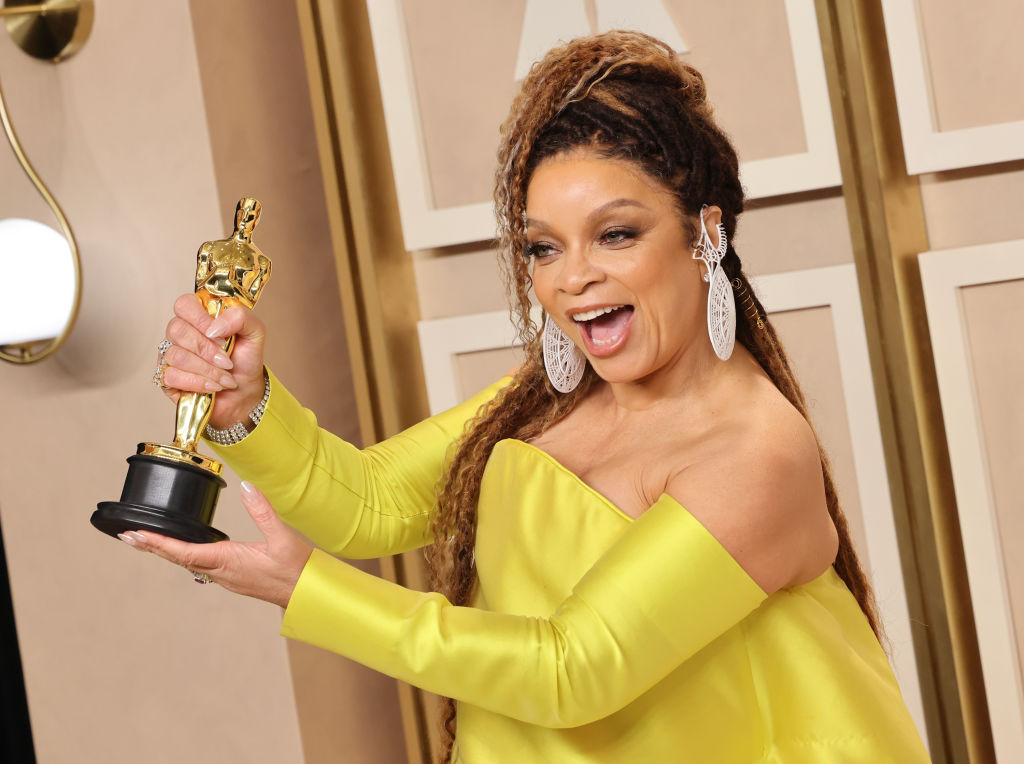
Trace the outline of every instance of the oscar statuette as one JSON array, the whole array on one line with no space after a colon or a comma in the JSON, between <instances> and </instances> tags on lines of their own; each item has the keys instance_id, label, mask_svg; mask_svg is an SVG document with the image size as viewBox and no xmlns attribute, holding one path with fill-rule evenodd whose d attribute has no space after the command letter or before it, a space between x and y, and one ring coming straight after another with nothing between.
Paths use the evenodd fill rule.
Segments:
<instances>
[{"instance_id":1,"label":"oscar statuette","mask_svg":"<svg viewBox=\"0 0 1024 764\"><path fill-rule=\"evenodd\" d=\"M127 458L129 469L119 501L101 502L91 517L92 525L113 537L127 530L149 530L189 542L208 543L227 539L227 535L211 526L220 490L227 484L221 476L222 464L198 453L195 448L212 412L215 393L182 393L177 404L175 436L172 444L140 443L135 454ZM234 231L230 238L203 243L198 252L194 291L214 319L225 309L237 305L253 309L270 275L271 261L250 241L260 216L260 202L251 198L243 198L237 204ZM233 348L234 336L222 343L223 351L229 356Z\"/></svg>"}]
</instances>

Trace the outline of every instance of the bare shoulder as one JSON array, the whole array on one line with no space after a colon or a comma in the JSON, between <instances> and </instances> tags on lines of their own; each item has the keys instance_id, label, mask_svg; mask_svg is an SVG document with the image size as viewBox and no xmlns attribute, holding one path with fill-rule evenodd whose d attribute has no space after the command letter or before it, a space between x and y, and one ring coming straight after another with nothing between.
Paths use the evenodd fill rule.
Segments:
<instances>
[{"instance_id":1,"label":"bare shoulder","mask_svg":"<svg viewBox=\"0 0 1024 764\"><path fill-rule=\"evenodd\" d=\"M704 456L672 476L666 491L698 519L768 594L782 587L806 583L821 574L833 562L837 548L837 535L826 506L823 477L816 439L808 422L775 388L762 388L739 409L731 410L710 436Z\"/></svg>"}]
</instances>

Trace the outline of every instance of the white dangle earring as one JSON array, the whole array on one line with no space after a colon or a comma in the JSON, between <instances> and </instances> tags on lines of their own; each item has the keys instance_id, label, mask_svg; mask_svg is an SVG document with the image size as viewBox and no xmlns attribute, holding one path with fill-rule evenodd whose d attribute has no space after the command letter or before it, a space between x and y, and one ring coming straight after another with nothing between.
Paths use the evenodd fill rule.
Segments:
<instances>
[{"instance_id":1,"label":"white dangle earring","mask_svg":"<svg viewBox=\"0 0 1024 764\"><path fill-rule=\"evenodd\" d=\"M543 334L543 355L546 372L553 387L560 393L569 393L577 387L583 375L586 364L586 356L548 315L546 319Z\"/></svg>"},{"instance_id":2,"label":"white dangle earring","mask_svg":"<svg viewBox=\"0 0 1024 764\"><path fill-rule=\"evenodd\" d=\"M703 279L710 284L707 308L707 322L709 335L714 352L722 360L729 360L734 349L736 323L734 293L730 281L721 265L722 260L727 252L727 239L724 227L720 222L717 226L719 242L717 247L713 246L704 221L705 204L701 209L700 216L701 231L699 241L693 252L693 258L702 260L708 269Z\"/></svg>"}]
</instances>

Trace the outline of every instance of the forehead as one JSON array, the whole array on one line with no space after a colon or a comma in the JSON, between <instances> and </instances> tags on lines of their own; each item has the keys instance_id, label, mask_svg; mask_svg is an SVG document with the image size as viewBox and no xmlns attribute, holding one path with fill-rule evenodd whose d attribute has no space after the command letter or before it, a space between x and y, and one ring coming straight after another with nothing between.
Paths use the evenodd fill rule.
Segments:
<instances>
[{"instance_id":1,"label":"forehead","mask_svg":"<svg viewBox=\"0 0 1024 764\"><path fill-rule=\"evenodd\" d=\"M527 186L526 195L527 214L538 207L576 205L598 205L613 198L632 198L649 205L675 207L676 199L672 191L633 162L622 159L604 157L592 150L575 150L543 159L536 167Z\"/></svg>"}]
</instances>

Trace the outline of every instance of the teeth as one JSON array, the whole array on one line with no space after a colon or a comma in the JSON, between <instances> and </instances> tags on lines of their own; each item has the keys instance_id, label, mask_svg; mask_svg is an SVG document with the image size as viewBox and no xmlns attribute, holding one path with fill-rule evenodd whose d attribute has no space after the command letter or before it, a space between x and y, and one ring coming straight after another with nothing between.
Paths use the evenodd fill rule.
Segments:
<instances>
[{"instance_id":1,"label":"teeth","mask_svg":"<svg viewBox=\"0 0 1024 764\"><path fill-rule=\"evenodd\" d=\"M575 322L583 322L592 320L602 315L606 314L623 307L623 305L618 305L616 306L612 306L600 308L575 314L572 317Z\"/></svg>"}]
</instances>

